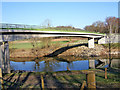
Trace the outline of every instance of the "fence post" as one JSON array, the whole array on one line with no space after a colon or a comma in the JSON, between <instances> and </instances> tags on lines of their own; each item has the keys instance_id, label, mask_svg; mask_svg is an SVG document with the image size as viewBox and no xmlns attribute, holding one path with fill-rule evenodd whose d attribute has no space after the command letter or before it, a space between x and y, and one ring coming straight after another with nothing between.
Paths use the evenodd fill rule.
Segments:
<instances>
[{"instance_id":1,"label":"fence post","mask_svg":"<svg viewBox=\"0 0 120 90\"><path fill-rule=\"evenodd\" d=\"M1 84L3 84L2 75L2 69L0 67L0 90L3 89L3 85Z\"/></svg>"},{"instance_id":2,"label":"fence post","mask_svg":"<svg viewBox=\"0 0 120 90\"><path fill-rule=\"evenodd\" d=\"M105 68L105 79L107 79L107 68Z\"/></svg>"},{"instance_id":3,"label":"fence post","mask_svg":"<svg viewBox=\"0 0 120 90\"><path fill-rule=\"evenodd\" d=\"M42 85L42 90L44 90L44 80L42 74L41 77L41 85L42 83L41 87Z\"/></svg>"},{"instance_id":4,"label":"fence post","mask_svg":"<svg viewBox=\"0 0 120 90\"><path fill-rule=\"evenodd\" d=\"M82 85L80 90L84 90L84 88L86 85L86 81L83 81Z\"/></svg>"},{"instance_id":5,"label":"fence post","mask_svg":"<svg viewBox=\"0 0 120 90\"><path fill-rule=\"evenodd\" d=\"M89 90L94 90L92 89L96 90L96 83L95 76L95 72L89 72L87 75L87 86Z\"/></svg>"}]
</instances>

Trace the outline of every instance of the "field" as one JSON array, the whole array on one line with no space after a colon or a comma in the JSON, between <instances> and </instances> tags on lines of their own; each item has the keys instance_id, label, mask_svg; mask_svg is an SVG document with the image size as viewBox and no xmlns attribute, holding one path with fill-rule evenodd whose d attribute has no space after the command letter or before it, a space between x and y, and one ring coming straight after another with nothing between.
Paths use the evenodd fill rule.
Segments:
<instances>
[{"instance_id":1,"label":"field","mask_svg":"<svg viewBox=\"0 0 120 90\"><path fill-rule=\"evenodd\" d=\"M49 44L51 46L55 45L53 46L58 45L60 46L66 44L70 43L68 44L77 43L83 42L87 43L87 39L75 38L67 38L53 39L48 39L50 38L47 39L47 37L44 41L44 39L39 39L36 41L35 41L31 39L27 40L23 40L13 41L9 43L9 48L12 49L12 48L19 49L29 49L34 48L33 45L34 43L35 45L35 46L40 48L46 44L47 44L47 40Z\"/></svg>"},{"instance_id":2,"label":"field","mask_svg":"<svg viewBox=\"0 0 120 90\"><path fill-rule=\"evenodd\" d=\"M28 49L35 48L31 45L33 44L31 42L23 43L25 42L21 43L15 43L11 44L10 42L10 50L11 48L20 49ZM61 44L65 44L66 42L70 42L68 41L54 41L50 43L54 44L58 43ZM37 42L37 47L40 47L38 48L42 47L43 43L41 42Z\"/></svg>"}]
</instances>

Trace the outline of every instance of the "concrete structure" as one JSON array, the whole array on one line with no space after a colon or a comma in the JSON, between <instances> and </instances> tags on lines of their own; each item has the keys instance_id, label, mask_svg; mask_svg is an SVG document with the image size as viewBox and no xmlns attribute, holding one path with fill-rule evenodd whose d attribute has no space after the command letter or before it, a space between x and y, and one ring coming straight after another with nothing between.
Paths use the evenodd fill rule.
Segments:
<instances>
[{"instance_id":1,"label":"concrete structure","mask_svg":"<svg viewBox=\"0 0 120 90\"><path fill-rule=\"evenodd\" d=\"M88 38L88 47L90 48L94 48L94 38Z\"/></svg>"},{"instance_id":2,"label":"concrete structure","mask_svg":"<svg viewBox=\"0 0 120 90\"><path fill-rule=\"evenodd\" d=\"M49 31L42 31L26 30L13 30L1 29L0 32L0 68L2 68L3 73L10 73L10 68L9 53L9 48L8 41L12 41L16 40L25 39L36 37L52 37L67 36L72 36L79 37L88 38L88 47L90 48L94 48L94 40L97 39L102 39L100 38L104 37L104 35L91 33L86 33L70 32L65 32ZM89 64L92 65L90 66L94 68L94 66L91 66L94 64Z\"/></svg>"},{"instance_id":3,"label":"concrete structure","mask_svg":"<svg viewBox=\"0 0 120 90\"><path fill-rule=\"evenodd\" d=\"M98 41L98 44L102 44L115 43L120 43L120 38L119 40L120 36L119 34L109 34L111 35L106 35Z\"/></svg>"},{"instance_id":4,"label":"concrete structure","mask_svg":"<svg viewBox=\"0 0 120 90\"><path fill-rule=\"evenodd\" d=\"M3 73L10 73L10 61L9 58L10 60L9 55L9 46L8 42L0 42L0 68L2 68Z\"/></svg>"}]
</instances>

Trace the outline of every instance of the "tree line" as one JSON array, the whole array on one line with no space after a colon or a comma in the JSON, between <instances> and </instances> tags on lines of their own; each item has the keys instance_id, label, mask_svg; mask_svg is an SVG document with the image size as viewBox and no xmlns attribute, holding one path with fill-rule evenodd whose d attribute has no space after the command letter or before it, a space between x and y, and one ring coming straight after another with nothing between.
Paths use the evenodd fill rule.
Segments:
<instances>
[{"instance_id":1,"label":"tree line","mask_svg":"<svg viewBox=\"0 0 120 90\"><path fill-rule=\"evenodd\" d=\"M76 31L81 31L83 29L76 28L72 26L68 26L70 25L66 26L61 26L51 27L51 29L59 30L63 30Z\"/></svg>"},{"instance_id":2,"label":"tree line","mask_svg":"<svg viewBox=\"0 0 120 90\"><path fill-rule=\"evenodd\" d=\"M114 33L120 33L120 19L115 17L107 17L104 22L100 21L97 21L95 22L91 25L85 26L84 29L88 31L94 32L107 33L111 33L109 34Z\"/></svg>"}]
</instances>

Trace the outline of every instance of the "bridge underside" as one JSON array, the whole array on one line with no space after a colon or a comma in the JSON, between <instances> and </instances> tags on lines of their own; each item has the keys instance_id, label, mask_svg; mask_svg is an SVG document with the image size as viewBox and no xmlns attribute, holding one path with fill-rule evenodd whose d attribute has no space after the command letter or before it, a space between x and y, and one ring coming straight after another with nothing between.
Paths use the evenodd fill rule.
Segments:
<instances>
[{"instance_id":1,"label":"bridge underside","mask_svg":"<svg viewBox=\"0 0 120 90\"><path fill-rule=\"evenodd\" d=\"M26 34L23 35L23 34L18 35L20 34L16 34L14 35L0 35L0 42L4 42L13 41L25 39L36 38L36 37L40 38L45 37L62 37L60 36L65 37L72 37L70 36L75 37L89 38L88 39L88 47L90 48L94 48L94 43L96 38L97 39L99 44L101 43L98 41L102 41L101 40L99 37L95 38L97 37L93 37L87 36L85 37L81 35L82 36L76 35L54 35L44 34L40 35L32 34L33 35L29 34L30 35Z\"/></svg>"}]
</instances>

